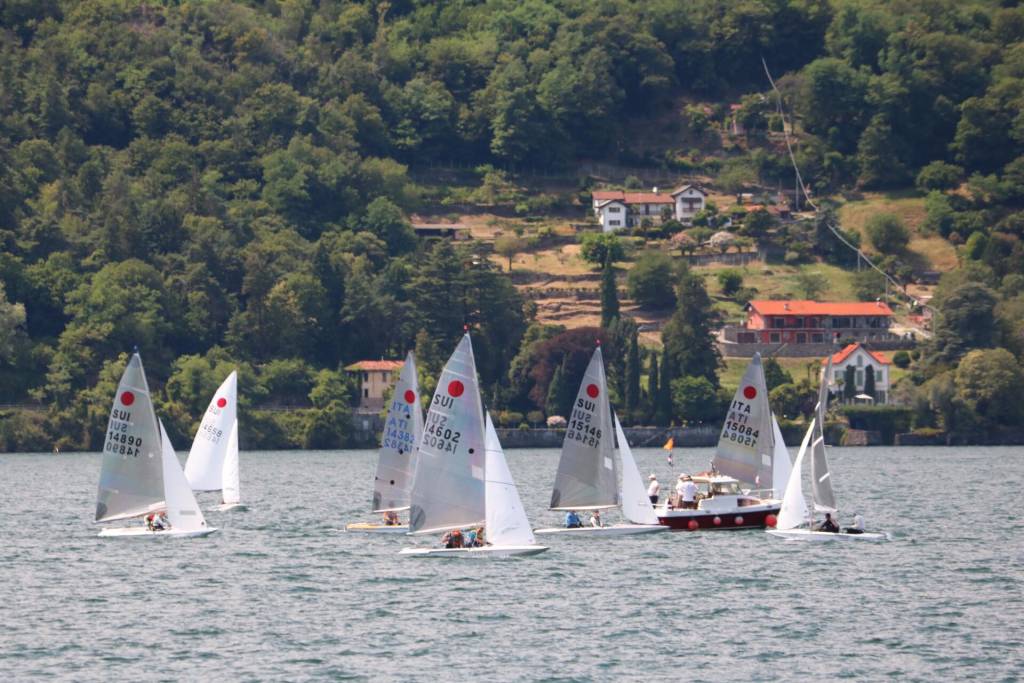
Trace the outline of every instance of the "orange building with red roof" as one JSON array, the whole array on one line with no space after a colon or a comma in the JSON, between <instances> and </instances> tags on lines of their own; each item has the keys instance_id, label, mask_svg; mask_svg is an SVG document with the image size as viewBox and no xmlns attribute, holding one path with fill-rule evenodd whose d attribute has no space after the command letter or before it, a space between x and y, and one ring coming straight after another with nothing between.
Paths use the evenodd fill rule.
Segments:
<instances>
[{"instance_id":1,"label":"orange building with red roof","mask_svg":"<svg viewBox=\"0 0 1024 683\"><path fill-rule=\"evenodd\" d=\"M892 308L882 302L820 302L805 300L751 300L746 308L747 316L744 331L739 334L737 340L742 343L785 344L808 344L833 343L848 337L864 341L887 337L893 314Z\"/></svg>"},{"instance_id":2,"label":"orange building with red roof","mask_svg":"<svg viewBox=\"0 0 1024 683\"><path fill-rule=\"evenodd\" d=\"M380 360L363 360L349 365L344 368L347 372L354 374L360 385L360 400L359 409L364 410L381 410L384 405L385 394L392 386L403 364L400 360Z\"/></svg>"}]
</instances>

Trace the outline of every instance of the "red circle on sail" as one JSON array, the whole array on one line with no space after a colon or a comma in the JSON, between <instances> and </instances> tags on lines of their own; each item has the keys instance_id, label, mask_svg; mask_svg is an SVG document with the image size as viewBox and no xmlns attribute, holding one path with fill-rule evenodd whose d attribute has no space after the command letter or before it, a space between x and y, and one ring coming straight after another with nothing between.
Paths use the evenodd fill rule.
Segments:
<instances>
[{"instance_id":1,"label":"red circle on sail","mask_svg":"<svg viewBox=\"0 0 1024 683\"><path fill-rule=\"evenodd\" d=\"M744 397L750 400L754 399L757 394L757 390L752 386L746 386L743 391Z\"/></svg>"},{"instance_id":2,"label":"red circle on sail","mask_svg":"<svg viewBox=\"0 0 1024 683\"><path fill-rule=\"evenodd\" d=\"M458 380L454 380L449 383L448 388L448 393L453 397L458 397L462 395L465 389L465 388L462 382Z\"/></svg>"},{"instance_id":3,"label":"red circle on sail","mask_svg":"<svg viewBox=\"0 0 1024 683\"><path fill-rule=\"evenodd\" d=\"M586 389L587 395L591 398L597 398L599 394L599 388L594 384L589 384Z\"/></svg>"},{"instance_id":4,"label":"red circle on sail","mask_svg":"<svg viewBox=\"0 0 1024 683\"><path fill-rule=\"evenodd\" d=\"M411 390L406 390L404 393L404 398L406 402L412 404L415 400L415 393Z\"/></svg>"},{"instance_id":5,"label":"red circle on sail","mask_svg":"<svg viewBox=\"0 0 1024 683\"><path fill-rule=\"evenodd\" d=\"M219 398L216 405L220 408L224 408L227 404L227 400L225 398L221 397L222 398Z\"/></svg>"},{"instance_id":6,"label":"red circle on sail","mask_svg":"<svg viewBox=\"0 0 1024 683\"><path fill-rule=\"evenodd\" d=\"M127 406L131 406L134 402L135 398L134 394L130 391L126 391L121 394L120 399L123 405Z\"/></svg>"}]
</instances>

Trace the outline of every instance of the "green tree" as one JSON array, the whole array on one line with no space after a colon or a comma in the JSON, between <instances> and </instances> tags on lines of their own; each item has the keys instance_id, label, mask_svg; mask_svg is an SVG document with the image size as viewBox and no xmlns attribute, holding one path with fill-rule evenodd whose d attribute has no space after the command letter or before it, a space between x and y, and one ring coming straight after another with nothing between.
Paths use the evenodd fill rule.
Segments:
<instances>
[{"instance_id":1,"label":"green tree","mask_svg":"<svg viewBox=\"0 0 1024 683\"><path fill-rule=\"evenodd\" d=\"M690 424L700 424L720 419L721 413L717 391L705 377L682 377L671 381L671 393L675 414L681 416L683 420Z\"/></svg>"},{"instance_id":2,"label":"green tree","mask_svg":"<svg viewBox=\"0 0 1024 683\"><path fill-rule=\"evenodd\" d=\"M919 190L925 193L935 190L942 191L956 188L964 177L964 168L941 161L934 161L923 167L916 177L915 184Z\"/></svg>"},{"instance_id":3,"label":"green tree","mask_svg":"<svg viewBox=\"0 0 1024 683\"><path fill-rule=\"evenodd\" d=\"M567 360L563 359L562 363L556 368L548 388L545 410L548 415L558 415L566 417L570 414L576 391L572 384L572 380L568 377Z\"/></svg>"},{"instance_id":4,"label":"green tree","mask_svg":"<svg viewBox=\"0 0 1024 683\"><path fill-rule=\"evenodd\" d=\"M843 398L847 401L852 401L857 394L856 379L856 368L852 365L847 365L844 371Z\"/></svg>"},{"instance_id":5,"label":"green tree","mask_svg":"<svg viewBox=\"0 0 1024 683\"><path fill-rule=\"evenodd\" d=\"M996 293L984 285L973 282L968 282L954 288L940 301L938 313L935 318L935 334L932 342L934 350L933 358L936 362L953 364L972 349L991 348L995 345L998 329L996 321L995 310L998 299Z\"/></svg>"},{"instance_id":6,"label":"green tree","mask_svg":"<svg viewBox=\"0 0 1024 683\"><path fill-rule=\"evenodd\" d=\"M601 287L601 327L608 328L614 320L619 318L619 307L618 292L614 268L613 268L610 256L607 256L602 270Z\"/></svg>"},{"instance_id":7,"label":"green tree","mask_svg":"<svg viewBox=\"0 0 1024 683\"><path fill-rule=\"evenodd\" d=\"M637 258L627 277L627 281L629 296L642 306L653 308L667 308L675 305L675 295L672 285L674 281L674 268L672 258L661 252L646 252Z\"/></svg>"},{"instance_id":8,"label":"green tree","mask_svg":"<svg viewBox=\"0 0 1024 683\"><path fill-rule=\"evenodd\" d=\"M726 296L733 296L741 289L743 282L743 276L740 271L733 269L727 269L718 272L716 276L722 289L722 293Z\"/></svg>"},{"instance_id":9,"label":"green tree","mask_svg":"<svg viewBox=\"0 0 1024 683\"><path fill-rule=\"evenodd\" d=\"M15 341L25 325L25 309L22 304L12 303L7 300L4 283L0 280L0 365L10 362L14 358Z\"/></svg>"},{"instance_id":10,"label":"green tree","mask_svg":"<svg viewBox=\"0 0 1024 683\"><path fill-rule=\"evenodd\" d=\"M763 362L763 370L768 390L771 391L776 387L785 384L793 384L793 379L791 374L784 369L774 357L768 357Z\"/></svg>"},{"instance_id":11,"label":"green tree","mask_svg":"<svg viewBox=\"0 0 1024 683\"><path fill-rule=\"evenodd\" d=\"M676 288L677 308L663 329L662 336L666 356L671 359L670 366L677 374L668 376L670 380L677 376L705 377L717 389L719 385L717 373L721 360L715 340L715 332L718 322L718 316L701 278L689 271L681 273ZM670 388L661 383L662 393L670 393ZM661 376L665 376L664 359Z\"/></svg>"},{"instance_id":12,"label":"green tree","mask_svg":"<svg viewBox=\"0 0 1024 683\"><path fill-rule=\"evenodd\" d=\"M640 376L641 372L638 334L635 329L630 336L626 364L625 387L625 407L628 414L632 416L640 405Z\"/></svg>"},{"instance_id":13,"label":"green tree","mask_svg":"<svg viewBox=\"0 0 1024 683\"><path fill-rule=\"evenodd\" d=\"M827 278L819 272L814 271L803 270L797 274L796 281L797 292L805 299L810 300L817 300L828 288L830 284Z\"/></svg>"},{"instance_id":14,"label":"green tree","mask_svg":"<svg viewBox=\"0 0 1024 683\"><path fill-rule=\"evenodd\" d=\"M393 255L408 252L416 247L416 237L411 225L399 207L386 197L377 197L367 207L365 217L361 224L387 244L389 253Z\"/></svg>"},{"instance_id":15,"label":"green tree","mask_svg":"<svg viewBox=\"0 0 1024 683\"><path fill-rule=\"evenodd\" d=\"M1020 387L1024 379L1024 373L1013 354L1002 348L975 350L966 354L955 370L956 396L965 406L990 424L997 425L1015 424L1024 416L1018 396Z\"/></svg>"},{"instance_id":16,"label":"green tree","mask_svg":"<svg viewBox=\"0 0 1024 683\"><path fill-rule=\"evenodd\" d=\"M581 247L581 258L590 263L603 264L607 261L615 262L624 260L625 254L621 241L614 233L585 233L580 237Z\"/></svg>"},{"instance_id":17,"label":"green tree","mask_svg":"<svg viewBox=\"0 0 1024 683\"><path fill-rule=\"evenodd\" d=\"M876 394L875 387L875 378L873 366L869 365L865 367L864 389L863 393L874 398Z\"/></svg>"},{"instance_id":18,"label":"green tree","mask_svg":"<svg viewBox=\"0 0 1024 683\"><path fill-rule=\"evenodd\" d=\"M884 254L899 254L905 250L910 238L910 233L899 218L891 214L876 214L869 219L865 228L872 245L880 252Z\"/></svg>"},{"instance_id":19,"label":"green tree","mask_svg":"<svg viewBox=\"0 0 1024 683\"><path fill-rule=\"evenodd\" d=\"M514 235L504 235L495 239L494 246L495 253L508 259L508 271L512 272L513 257L524 250L525 246L525 241Z\"/></svg>"}]
</instances>

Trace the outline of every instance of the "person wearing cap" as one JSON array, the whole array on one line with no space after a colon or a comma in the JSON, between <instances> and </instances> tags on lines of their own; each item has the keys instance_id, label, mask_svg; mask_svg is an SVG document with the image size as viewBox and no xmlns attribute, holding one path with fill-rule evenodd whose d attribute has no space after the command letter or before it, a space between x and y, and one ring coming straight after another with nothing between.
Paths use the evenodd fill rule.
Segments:
<instances>
[{"instance_id":1,"label":"person wearing cap","mask_svg":"<svg viewBox=\"0 0 1024 683\"><path fill-rule=\"evenodd\" d=\"M660 484L657 480L656 475L653 473L649 475L649 486L647 491L651 504L655 505L658 503L660 491Z\"/></svg>"},{"instance_id":2,"label":"person wearing cap","mask_svg":"<svg viewBox=\"0 0 1024 683\"><path fill-rule=\"evenodd\" d=\"M681 474L676 489L680 497L682 509L693 509L697 508L696 496L697 492L697 487L689 475Z\"/></svg>"},{"instance_id":3,"label":"person wearing cap","mask_svg":"<svg viewBox=\"0 0 1024 683\"><path fill-rule=\"evenodd\" d=\"M863 516L859 512L855 512L853 519L853 525L846 529L846 533L851 534L863 534L865 531L865 525Z\"/></svg>"}]
</instances>

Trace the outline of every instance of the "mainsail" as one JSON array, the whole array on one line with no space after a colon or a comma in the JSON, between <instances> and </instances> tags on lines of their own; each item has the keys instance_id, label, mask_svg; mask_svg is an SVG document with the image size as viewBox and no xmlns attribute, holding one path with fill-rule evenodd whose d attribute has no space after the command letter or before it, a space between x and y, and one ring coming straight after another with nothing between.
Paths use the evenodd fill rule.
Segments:
<instances>
[{"instance_id":1,"label":"mainsail","mask_svg":"<svg viewBox=\"0 0 1024 683\"><path fill-rule=\"evenodd\" d=\"M408 509L413 473L415 469L415 453L423 433L423 417L421 408L416 366L413 354L409 352L394 389L385 424L375 477L372 509L377 512Z\"/></svg>"},{"instance_id":2,"label":"mainsail","mask_svg":"<svg viewBox=\"0 0 1024 683\"><path fill-rule=\"evenodd\" d=\"M486 510L486 540L496 546L521 545L534 545L536 541L515 484L510 473L504 453L489 414L486 415L486 484L485 488Z\"/></svg>"},{"instance_id":3,"label":"mainsail","mask_svg":"<svg viewBox=\"0 0 1024 683\"><path fill-rule=\"evenodd\" d=\"M161 456L161 438L140 356L135 352L131 357L120 381L109 418L103 451L103 459L98 489L95 522L102 522L134 517L164 508L164 489Z\"/></svg>"},{"instance_id":4,"label":"mainsail","mask_svg":"<svg viewBox=\"0 0 1024 683\"><path fill-rule=\"evenodd\" d=\"M240 504L239 450L238 441L238 423L237 418L231 429L228 440L226 453L224 461L222 479L222 503L227 505Z\"/></svg>"},{"instance_id":5,"label":"mainsail","mask_svg":"<svg viewBox=\"0 0 1024 683\"><path fill-rule=\"evenodd\" d=\"M755 353L742 378L731 403L720 436L712 464L716 470L754 488L767 488L772 482L773 431L766 383L759 353Z\"/></svg>"},{"instance_id":6,"label":"mainsail","mask_svg":"<svg viewBox=\"0 0 1024 683\"><path fill-rule=\"evenodd\" d=\"M772 420L774 443L774 450L772 472L772 482L773 496L778 497L785 489L788 483L791 470L791 465L788 451L782 435L778 421L772 413Z\"/></svg>"},{"instance_id":7,"label":"mainsail","mask_svg":"<svg viewBox=\"0 0 1024 683\"><path fill-rule=\"evenodd\" d=\"M777 518L776 528L782 530L792 529L801 525L808 517L808 512L802 489L802 466L807 450L809 441L815 429L816 420L813 420L803 439L795 462L792 468L786 487L780 512Z\"/></svg>"},{"instance_id":8,"label":"mainsail","mask_svg":"<svg viewBox=\"0 0 1024 683\"><path fill-rule=\"evenodd\" d=\"M237 420L237 373L233 370L213 395L194 439L184 470L185 475L194 491L215 491L223 488L222 478L230 431Z\"/></svg>"},{"instance_id":9,"label":"mainsail","mask_svg":"<svg viewBox=\"0 0 1024 683\"><path fill-rule=\"evenodd\" d=\"M838 508L836 499L832 485L831 474L826 452L824 434L825 415L827 411L828 393L828 386L832 370L832 360L830 355L823 371L820 384L817 408L817 429L812 442L811 472L812 496L815 511L836 513Z\"/></svg>"},{"instance_id":10,"label":"mainsail","mask_svg":"<svg viewBox=\"0 0 1024 683\"><path fill-rule=\"evenodd\" d=\"M613 446L611 414L601 349L598 345L586 370L570 414L549 508L555 510L579 510L615 507L619 505L618 479Z\"/></svg>"},{"instance_id":11,"label":"mainsail","mask_svg":"<svg viewBox=\"0 0 1024 683\"><path fill-rule=\"evenodd\" d=\"M161 457L167 517L172 529L183 531L196 531L206 527L205 519L200 510L190 485L185 476L172 445L161 422L160 424L161 440Z\"/></svg>"},{"instance_id":12,"label":"mainsail","mask_svg":"<svg viewBox=\"0 0 1024 683\"><path fill-rule=\"evenodd\" d=\"M410 532L426 533L477 525L485 520L485 462L483 413L470 335L466 332L442 372L430 405L418 451L416 468L410 498Z\"/></svg>"},{"instance_id":13,"label":"mainsail","mask_svg":"<svg viewBox=\"0 0 1024 683\"><path fill-rule=\"evenodd\" d=\"M614 418L616 437L622 462L622 514L629 521L635 524L658 525L659 521L648 496L639 471L629 445L616 414Z\"/></svg>"}]
</instances>

